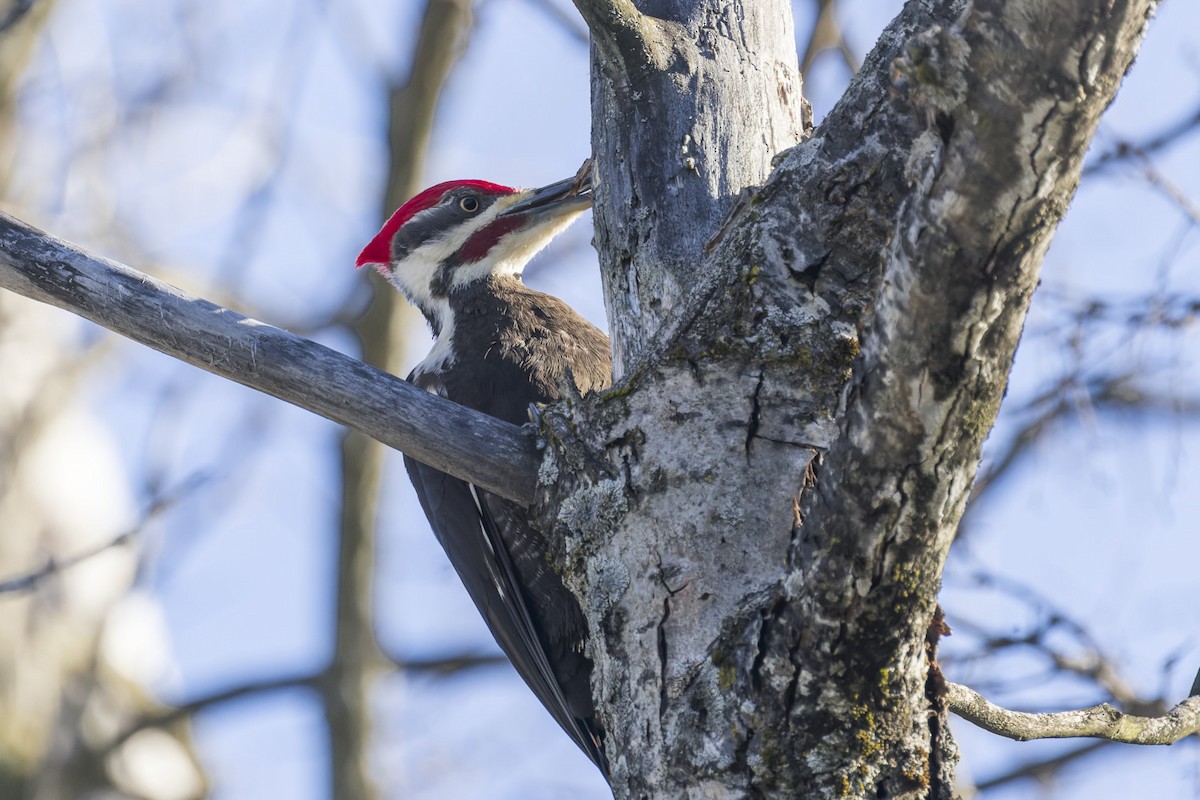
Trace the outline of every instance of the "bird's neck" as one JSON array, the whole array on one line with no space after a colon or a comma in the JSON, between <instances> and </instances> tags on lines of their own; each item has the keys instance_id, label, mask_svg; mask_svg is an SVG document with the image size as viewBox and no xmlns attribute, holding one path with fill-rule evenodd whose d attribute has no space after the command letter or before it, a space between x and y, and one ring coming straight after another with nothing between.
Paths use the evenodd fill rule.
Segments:
<instances>
[{"instance_id":1,"label":"bird's neck","mask_svg":"<svg viewBox=\"0 0 1200 800\"><path fill-rule=\"evenodd\" d=\"M486 278L453 288L445 297L422 298L423 302L414 304L422 311L435 337L435 341L429 353L417 368L419 372L438 372L447 367L454 359L456 333L462 343L464 333L470 334L465 339L491 340L496 330L472 330L481 325L495 327L510 321L506 315L494 313L503 309L514 309L522 298L537 294L524 286L519 273L493 274Z\"/></svg>"}]
</instances>

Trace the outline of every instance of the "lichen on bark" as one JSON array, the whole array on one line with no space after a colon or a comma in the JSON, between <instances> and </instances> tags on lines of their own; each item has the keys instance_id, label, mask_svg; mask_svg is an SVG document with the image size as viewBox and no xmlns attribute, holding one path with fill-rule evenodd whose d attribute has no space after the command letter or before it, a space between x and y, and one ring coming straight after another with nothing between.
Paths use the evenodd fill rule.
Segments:
<instances>
[{"instance_id":1,"label":"lichen on bark","mask_svg":"<svg viewBox=\"0 0 1200 800\"><path fill-rule=\"evenodd\" d=\"M608 308L624 379L612 391L547 411L541 423L555 479L541 485L542 514L564 543L564 573L588 611L598 699L618 797L950 797L956 757L929 643L941 570L1001 396L1042 255L1075 187L1085 146L1135 52L1153 2L1128 2L1083 9L1067 2L910 2L883 35L844 98L807 141L765 152L760 131L799 130L794 98L749 117L732 81L706 83L725 50L705 51L706 0L584 3L580 6L621 7L624 34L605 30L604 14L586 14L596 39L593 96L596 119L630 119L630 126L597 125L593 141L601 182L596 220ZM680 129L704 143L708 125L722 127L723 158L747 158L756 168L730 171L701 158L695 178L664 161L663 148ZM663 75L626 36L669 37L651 49L680 55L678 72ZM744 71L755 48L780 46L748 37L729 68ZM734 7L751 16L787 12L783 2Z\"/></svg>"}]
</instances>

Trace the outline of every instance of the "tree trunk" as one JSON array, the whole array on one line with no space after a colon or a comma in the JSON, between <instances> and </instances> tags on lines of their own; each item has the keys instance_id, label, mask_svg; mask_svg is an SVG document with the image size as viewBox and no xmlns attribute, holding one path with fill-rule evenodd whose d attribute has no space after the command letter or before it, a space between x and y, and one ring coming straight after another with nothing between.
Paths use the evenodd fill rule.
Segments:
<instances>
[{"instance_id":1,"label":"tree trunk","mask_svg":"<svg viewBox=\"0 0 1200 800\"><path fill-rule=\"evenodd\" d=\"M950 797L956 754L945 723L946 693L932 656L942 627L934 611L941 570L1001 397L1043 254L1077 184L1083 154L1143 35L1154 0L911 2L886 31L839 105L805 143L792 145L805 123L785 5L774 0L730 5L704 0L576 0L594 34L598 233L620 381L612 390L547 408L539 421L546 445L536 494L543 522L558 533L560 566L589 618L595 690L617 797ZM313 408L514 500L532 498L533 438L304 342L79 253L0 215L3 285L72 310L212 371ZM425 408L425 425L395 408Z\"/></svg>"},{"instance_id":2,"label":"tree trunk","mask_svg":"<svg viewBox=\"0 0 1200 800\"><path fill-rule=\"evenodd\" d=\"M763 183L770 171L772 156L798 142L811 112L802 99L790 0L768 0L731 4L722 0L664 0L643 4L653 16L644 16L621 1L592 2L576 0L593 33L593 152L598 155L598 201L595 206L596 234L614 352L614 372L618 378L680 308L683 297L701 269L704 245L743 188Z\"/></svg>"},{"instance_id":3,"label":"tree trunk","mask_svg":"<svg viewBox=\"0 0 1200 800\"><path fill-rule=\"evenodd\" d=\"M956 752L946 727L940 677L930 658L940 626L933 623L941 570L1000 401L1044 251L1076 187L1083 154L1141 39L1155 2L911 2L885 32L843 99L809 140L782 153L767 183L734 201L740 190L764 180L774 152L796 141L803 119L787 3L726 4L701 0L576 0L593 32L594 146L598 169L597 234L614 345L623 379L613 390L547 410L540 423L549 445L541 476L541 511L563 541L562 564L591 624L594 689L605 726L616 797L951 797Z\"/></svg>"}]
</instances>

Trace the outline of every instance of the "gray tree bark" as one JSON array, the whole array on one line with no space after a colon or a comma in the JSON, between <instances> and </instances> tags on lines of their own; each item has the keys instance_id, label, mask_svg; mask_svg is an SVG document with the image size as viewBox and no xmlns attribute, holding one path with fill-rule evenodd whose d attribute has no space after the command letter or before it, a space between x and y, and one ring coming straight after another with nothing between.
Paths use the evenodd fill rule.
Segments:
<instances>
[{"instance_id":1,"label":"gray tree bark","mask_svg":"<svg viewBox=\"0 0 1200 800\"><path fill-rule=\"evenodd\" d=\"M1076 187L1083 154L1136 51L1155 2L910 2L883 35L845 96L810 139L782 153L768 181L733 203L734 195L760 181L777 148L791 143L803 123L786 2L727 4L703 0L575 0L593 33L594 150L598 168L597 235L614 345L624 378L613 390L549 410L541 424L552 447L542 471L542 512L563 541L562 564L591 624L595 691L606 729L616 797L951 797L956 752L947 729L945 688L932 660L940 625L933 622L941 570L1000 401L1045 248Z\"/></svg>"},{"instance_id":2,"label":"gray tree bark","mask_svg":"<svg viewBox=\"0 0 1200 800\"><path fill-rule=\"evenodd\" d=\"M1001 398L1043 253L1077 185L1083 153L1133 57L1156 3L1150 0L911 1L884 34L840 103L806 142L793 146L805 124L786 5L776 0L730 5L704 0L576 0L593 33L598 243L621 380L611 391L551 406L538 421L546 445L534 493L536 451L527 434L407 388L380 372L84 255L0 215L0 285L67 308L199 366L338 419L437 466L523 503L536 494L541 517L561 541L560 564L590 619L595 692L618 798L833 797L952 797L955 750L946 726L947 691L933 660L941 624L934 611L941 570ZM395 410L401 404L423 415L418 422Z\"/></svg>"},{"instance_id":3,"label":"gray tree bark","mask_svg":"<svg viewBox=\"0 0 1200 800\"><path fill-rule=\"evenodd\" d=\"M628 0L576 0L593 34L593 151L603 156L597 163L596 246L599 250L617 379L681 307L681 299L697 275L703 247L742 188L761 184L770 172L772 156L797 143L811 111L802 97L790 3L784 0L732 4L718 0L675 0L646 3L644 15Z\"/></svg>"}]
</instances>

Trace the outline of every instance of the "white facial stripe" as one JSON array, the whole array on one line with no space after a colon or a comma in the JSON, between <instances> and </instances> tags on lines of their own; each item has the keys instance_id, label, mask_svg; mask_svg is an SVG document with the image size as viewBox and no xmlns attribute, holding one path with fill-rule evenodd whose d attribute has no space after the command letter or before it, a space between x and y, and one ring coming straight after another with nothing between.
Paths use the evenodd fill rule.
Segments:
<instances>
[{"instance_id":1,"label":"white facial stripe","mask_svg":"<svg viewBox=\"0 0 1200 800\"><path fill-rule=\"evenodd\" d=\"M389 276L389 281L423 311L431 311L438 302L430 290L439 265L458 251L472 235L493 221L502 211L515 203L519 195L498 199L477 217L457 227L441 237L425 243L413 251L404 259L394 264ZM416 219L436 209L427 209L412 217Z\"/></svg>"},{"instance_id":2,"label":"white facial stripe","mask_svg":"<svg viewBox=\"0 0 1200 800\"><path fill-rule=\"evenodd\" d=\"M439 238L429 241L411 252L406 258L395 264L388 274L388 280L425 313L439 320L440 334L427 362L442 361L449 356L449 334L453 327L447 298L434 296L431 290L440 265L461 249L472 236L493 222L506 210L524 197L526 193L499 198L477 217L461 225ZM575 212L552 215L500 239L481 261L458 266L453 272L451 287L461 287L491 275L512 276L521 274L528 261L587 209L582 207ZM412 218L416 219L436 209L427 209Z\"/></svg>"},{"instance_id":3,"label":"white facial stripe","mask_svg":"<svg viewBox=\"0 0 1200 800\"><path fill-rule=\"evenodd\" d=\"M410 300L415 305L423 311L432 311L436 304L429 289L439 263L424 257L420 249L402 261L395 264L385 274L388 281Z\"/></svg>"},{"instance_id":4,"label":"white facial stripe","mask_svg":"<svg viewBox=\"0 0 1200 800\"><path fill-rule=\"evenodd\" d=\"M581 207L577 212L551 216L501 239L480 261L462 266L455 270L452 285L456 287L466 285L489 275L506 276L519 275L529 261L559 233L567 227L586 209Z\"/></svg>"}]
</instances>

